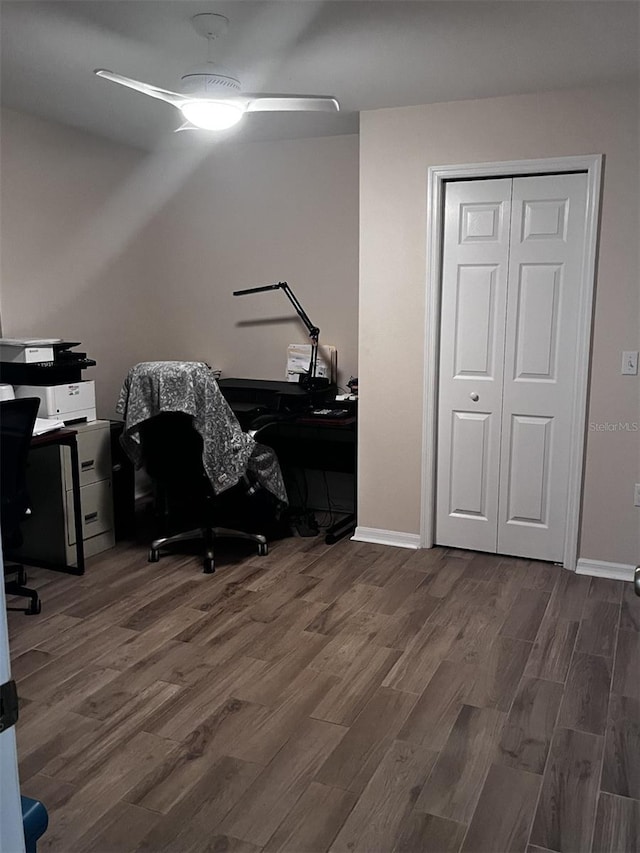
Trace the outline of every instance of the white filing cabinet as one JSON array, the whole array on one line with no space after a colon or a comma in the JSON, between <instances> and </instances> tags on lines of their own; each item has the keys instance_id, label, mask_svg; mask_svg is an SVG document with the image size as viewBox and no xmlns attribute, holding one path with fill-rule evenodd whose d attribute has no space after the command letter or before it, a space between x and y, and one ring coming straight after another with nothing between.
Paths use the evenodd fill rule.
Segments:
<instances>
[{"instance_id":1,"label":"white filing cabinet","mask_svg":"<svg viewBox=\"0 0 640 853\"><path fill-rule=\"evenodd\" d=\"M30 451L27 474L27 484L32 510L21 526L24 543L16 554L51 563L76 565L74 513L70 453L68 447L50 446ZM83 537L85 557L89 557L112 547L114 543L110 440L110 421L97 420L83 424L74 425L77 435L80 477Z\"/></svg>"}]
</instances>

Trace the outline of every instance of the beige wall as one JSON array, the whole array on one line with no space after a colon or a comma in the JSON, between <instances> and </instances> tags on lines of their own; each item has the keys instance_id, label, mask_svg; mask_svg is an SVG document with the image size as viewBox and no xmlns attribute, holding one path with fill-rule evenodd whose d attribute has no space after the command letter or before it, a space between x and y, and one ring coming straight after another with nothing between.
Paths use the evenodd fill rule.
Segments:
<instances>
[{"instance_id":1,"label":"beige wall","mask_svg":"<svg viewBox=\"0 0 640 853\"><path fill-rule=\"evenodd\" d=\"M98 416L111 417L122 378L131 363L158 355L162 329L149 319L158 271L146 227L154 209L148 210L140 194L130 192L144 174L145 157L140 153L57 124L9 111L2 111L0 312L4 337L59 337L83 342L80 348L97 361L97 367L86 371L83 378L96 380Z\"/></svg>"},{"instance_id":2,"label":"beige wall","mask_svg":"<svg viewBox=\"0 0 640 853\"><path fill-rule=\"evenodd\" d=\"M104 141L70 128L11 111L2 111L2 207L0 301L3 335L60 337L79 341L99 365L84 375L96 380L99 417L112 416L122 378L131 364L146 359L201 359L222 368L225 375L284 378L287 343L306 341L304 328L281 293L233 299L231 290L285 279L289 282L313 321L321 327L321 342L336 344L343 373L357 372L358 185L358 139L353 136L213 148L197 143L145 153Z\"/></svg>"},{"instance_id":3,"label":"beige wall","mask_svg":"<svg viewBox=\"0 0 640 853\"><path fill-rule=\"evenodd\" d=\"M557 92L367 112L361 115L360 146L360 404L359 525L419 534L421 497L426 257L426 183L428 166L601 153L605 155L601 234L594 325L591 386L588 420L592 423L640 422L639 377L620 376L621 350L640 348L639 186L638 89L631 87L609 87L600 89ZM640 480L640 432L588 432L580 555L584 558L633 564L640 562L640 510L633 507L633 485Z\"/></svg>"},{"instance_id":4,"label":"beige wall","mask_svg":"<svg viewBox=\"0 0 640 853\"><path fill-rule=\"evenodd\" d=\"M357 373L358 209L358 136L343 136L312 139L256 143L215 148L166 207L156 228L167 252L163 272L164 289L170 303L166 329L168 350L174 358L202 359L222 370L225 376L285 379L287 344L308 342L306 330L283 293L275 292L234 298L231 291L287 280L312 321L321 328L320 341L338 347L338 366L344 382Z\"/></svg>"}]
</instances>

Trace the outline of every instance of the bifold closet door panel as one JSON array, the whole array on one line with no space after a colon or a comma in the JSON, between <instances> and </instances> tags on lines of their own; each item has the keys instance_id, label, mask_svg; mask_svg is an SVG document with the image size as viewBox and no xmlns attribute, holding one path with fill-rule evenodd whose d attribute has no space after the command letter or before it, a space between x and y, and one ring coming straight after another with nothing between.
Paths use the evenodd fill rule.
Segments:
<instances>
[{"instance_id":1,"label":"bifold closet door panel","mask_svg":"<svg viewBox=\"0 0 640 853\"><path fill-rule=\"evenodd\" d=\"M506 324L497 550L502 553L561 562L564 554L570 436L576 363L577 325L585 229L587 183L585 174L514 178L513 183Z\"/></svg>"},{"instance_id":2,"label":"bifold closet door panel","mask_svg":"<svg viewBox=\"0 0 640 853\"><path fill-rule=\"evenodd\" d=\"M437 544L495 552L497 545L497 523L507 280L512 179L457 182L447 185L444 225L439 377L436 537Z\"/></svg>"}]
</instances>

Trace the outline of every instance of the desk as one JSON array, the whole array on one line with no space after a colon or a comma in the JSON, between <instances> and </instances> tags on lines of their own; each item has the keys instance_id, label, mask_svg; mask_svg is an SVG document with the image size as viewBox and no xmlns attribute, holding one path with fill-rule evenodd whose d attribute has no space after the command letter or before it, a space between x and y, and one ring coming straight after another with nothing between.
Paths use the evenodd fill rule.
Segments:
<instances>
[{"instance_id":1,"label":"desk","mask_svg":"<svg viewBox=\"0 0 640 853\"><path fill-rule=\"evenodd\" d=\"M258 429L256 440L273 448L283 469L287 467L349 474L353 476L353 498L354 512L327 530L325 538L329 545L355 529L357 437L356 407L353 405L354 417L339 423L310 418L309 410L312 406L323 407L329 404L335 394L335 387L316 392L308 392L297 384L283 381L229 378L218 380L220 389L244 429L249 429L257 416L272 414L283 418Z\"/></svg>"},{"instance_id":2,"label":"desk","mask_svg":"<svg viewBox=\"0 0 640 853\"><path fill-rule=\"evenodd\" d=\"M353 490L354 512L335 524L327 530L325 537L326 544L331 544L354 530L356 522L357 430L356 418L347 418L344 423L325 422L300 416L266 425L256 433L256 440L273 448L283 469L290 467L352 474L353 478Z\"/></svg>"},{"instance_id":3,"label":"desk","mask_svg":"<svg viewBox=\"0 0 640 853\"><path fill-rule=\"evenodd\" d=\"M70 454L72 481L72 487L74 502L74 522L76 541L75 545L77 566L63 565L54 564L40 559L29 559L28 555L21 554L19 558L22 562L46 568L78 575L84 574L85 569L80 482L80 471L77 438L76 430L66 428L32 437L30 448L31 452L43 447L58 446L67 446L70 450Z\"/></svg>"},{"instance_id":4,"label":"desk","mask_svg":"<svg viewBox=\"0 0 640 853\"><path fill-rule=\"evenodd\" d=\"M236 403L242 406L253 404L274 411L298 411L310 405L312 395L297 383L277 380L263 380L240 378L225 378L217 381L220 389L227 400L233 408Z\"/></svg>"},{"instance_id":5,"label":"desk","mask_svg":"<svg viewBox=\"0 0 640 853\"><path fill-rule=\"evenodd\" d=\"M320 406L335 395L335 386L316 392L309 392L296 383L276 380L261 380L241 378L226 378L217 381L222 393L236 415L243 429L248 430L254 418L267 413L292 414L305 412L314 405Z\"/></svg>"}]
</instances>

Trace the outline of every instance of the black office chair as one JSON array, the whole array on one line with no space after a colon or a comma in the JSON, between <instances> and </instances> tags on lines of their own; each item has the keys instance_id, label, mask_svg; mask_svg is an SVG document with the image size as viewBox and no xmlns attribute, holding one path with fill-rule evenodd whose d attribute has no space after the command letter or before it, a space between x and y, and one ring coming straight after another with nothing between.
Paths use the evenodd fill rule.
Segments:
<instances>
[{"instance_id":1,"label":"black office chair","mask_svg":"<svg viewBox=\"0 0 640 853\"><path fill-rule=\"evenodd\" d=\"M1 525L3 553L20 546L22 542L20 526L29 508L29 500L26 488L26 475L27 459L35 421L40 402L38 398L24 398L0 402L0 469ZM23 611L29 615L41 613L41 603L37 592L25 586L27 578L24 566L17 564L5 565L4 572L5 578L15 576L12 580L5 580L5 594L30 598L30 605Z\"/></svg>"},{"instance_id":2,"label":"black office chair","mask_svg":"<svg viewBox=\"0 0 640 853\"><path fill-rule=\"evenodd\" d=\"M266 555L268 551L267 538L262 534L215 526L214 523L224 511L224 505L242 492L250 498L258 493L256 488L246 479L217 497L205 472L202 456L204 441L193 425L192 416L181 412L163 412L140 424L139 429L143 466L153 481L156 492L156 504L165 523L177 527L186 522L192 524L196 520L197 528L156 539L150 545L149 562L158 562L161 550L172 544L202 539L204 546L203 568L205 573L215 572L214 545L216 537L229 537L257 542L259 555Z\"/></svg>"}]
</instances>

